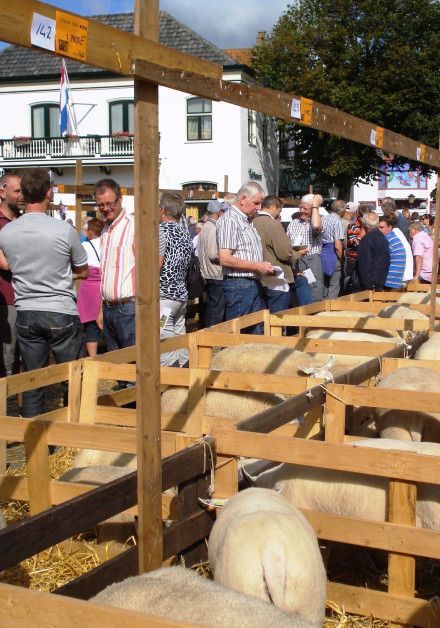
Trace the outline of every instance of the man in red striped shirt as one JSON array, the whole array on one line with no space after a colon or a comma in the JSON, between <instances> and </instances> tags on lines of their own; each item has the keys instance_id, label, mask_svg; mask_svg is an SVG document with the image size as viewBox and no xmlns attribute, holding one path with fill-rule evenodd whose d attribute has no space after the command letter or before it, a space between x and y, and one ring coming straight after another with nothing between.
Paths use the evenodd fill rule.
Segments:
<instances>
[{"instance_id":1,"label":"man in red striped shirt","mask_svg":"<svg viewBox=\"0 0 440 628\"><path fill-rule=\"evenodd\" d=\"M98 325L103 329L108 351L135 345L135 267L134 244L134 220L122 207L122 196L120 186L113 179L102 179L95 184L94 191L96 206L105 222L104 228L101 235L101 280L102 314L98 319Z\"/></svg>"}]
</instances>

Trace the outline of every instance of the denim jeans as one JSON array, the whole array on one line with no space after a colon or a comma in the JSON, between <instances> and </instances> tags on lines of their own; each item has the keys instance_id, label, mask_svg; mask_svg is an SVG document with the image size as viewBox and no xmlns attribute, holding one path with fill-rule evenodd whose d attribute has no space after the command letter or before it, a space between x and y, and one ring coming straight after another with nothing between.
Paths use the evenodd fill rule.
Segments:
<instances>
[{"instance_id":1,"label":"denim jeans","mask_svg":"<svg viewBox=\"0 0 440 628\"><path fill-rule=\"evenodd\" d=\"M285 292L274 290L264 287L263 290L263 296L267 307L271 313L274 313L291 308L291 295L290 290Z\"/></svg>"},{"instance_id":2,"label":"denim jeans","mask_svg":"<svg viewBox=\"0 0 440 628\"><path fill-rule=\"evenodd\" d=\"M239 278L229 277L225 276L223 280L223 284L226 308L226 320L230 320L265 308L264 302L262 296L262 287L260 282L256 280L243 277ZM251 328L249 333L256 334L264 334L264 329L263 324L259 323Z\"/></svg>"},{"instance_id":3,"label":"denim jeans","mask_svg":"<svg viewBox=\"0 0 440 628\"><path fill-rule=\"evenodd\" d=\"M24 371L46 367L50 350L52 350L56 363L60 363L79 359L83 353L83 329L78 316L59 313L40 311L18 311L17 314L16 328L17 332L17 339L21 355ZM30 418L44 412L44 388L23 392L23 417Z\"/></svg>"},{"instance_id":4,"label":"denim jeans","mask_svg":"<svg viewBox=\"0 0 440 628\"><path fill-rule=\"evenodd\" d=\"M292 301L294 306L300 306L309 304L313 302L312 291L311 293L310 285L307 280L303 275L296 275L295 278L294 283L290 284L292 295Z\"/></svg>"},{"instance_id":5,"label":"denim jeans","mask_svg":"<svg viewBox=\"0 0 440 628\"><path fill-rule=\"evenodd\" d=\"M223 285L223 280L206 279L205 287L207 298L206 326L208 327L223 322L225 317L225 301Z\"/></svg>"},{"instance_id":6,"label":"denim jeans","mask_svg":"<svg viewBox=\"0 0 440 628\"><path fill-rule=\"evenodd\" d=\"M109 305L103 304L103 321L104 325L103 332L107 347L107 351L111 351L135 345L135 301L113 305Z\"/></svg>"}]
</instances>

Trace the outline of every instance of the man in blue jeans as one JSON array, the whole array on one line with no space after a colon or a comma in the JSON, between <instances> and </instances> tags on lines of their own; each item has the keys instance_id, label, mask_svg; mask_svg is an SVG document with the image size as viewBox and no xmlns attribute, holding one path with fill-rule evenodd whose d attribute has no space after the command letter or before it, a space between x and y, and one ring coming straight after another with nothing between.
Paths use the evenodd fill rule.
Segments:
<instances>
[{"instance_id":1,"label":"man in blue jeans","mask_svg":"<svg viewBox=\"0 0 440 628\"><path fill-rule=\"evenodd\" d=\"M271 263L263 260L263 253L261 239L253 223L254 219L264 197L264 190L258 183L251 181L241 187L237 194L236 202L231 207L217 222L218 260L223 269L223 285L226 308L226 321L260 310L265 307L262 297L262 288L259 277L275 274ZM255 334L263 334L263 324L257 324L251 331Z\"/></svg>"},{"instance_id":2,"label":"man in blue jeans","mask_svg":"<svg viewBox=\"0 0 440 628\"><path fill-rule=\"evenodd\" d=\"M2 229L0 233L0 248L3 253L0 262L2 268L11 270L17 311L16 330L24 371L45 367L51 350L57 363L75 360L83 355L83 332L76 308L76 296L72 280L79 278L86 278L88 274L87 255L74 228L66 222L49 217L46 213L52 198L52 189L50 177L44 168L35 168L25 173L21 180L21 188L26 208L25 214ZM31 418L44 412L44 389L37 389L23 393L23 417Z\"/></svg>"},{"instance_id":3,"label":"man in blue jeans","mask_svg":"<svg viewBox=\"0 0 440 628\"><path fill-rule=\"evenodd\" d=\"M297 251L293 249L289 239L279 219L281 214L282 204L279 198L273 195L268 195L263 200L261 207L254 220L254 224L260 236L262 243L264 260L270 262L273 266L281 269L282 275L273 276L262 278L264 300L271 314L291 308L293 295L300 306L312 302L309 285L305 277L300 274L294 277L292 266L301 256L307 253L307 248Z\"/></svg>"}]
</instances>

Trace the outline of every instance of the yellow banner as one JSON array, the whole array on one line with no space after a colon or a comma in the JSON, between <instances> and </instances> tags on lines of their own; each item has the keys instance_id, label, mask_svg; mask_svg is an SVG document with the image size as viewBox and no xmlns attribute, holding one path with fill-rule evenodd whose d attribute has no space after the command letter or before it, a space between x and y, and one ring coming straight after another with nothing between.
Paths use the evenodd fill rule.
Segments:
<instances>
[{"instance_id":1,"label":"yellow banner","mask_svg":"<svg viewBox=\"0 0 440 628\"><path fill-rule=\"evenodd\" d=\"M379 148L383 148L384 144L384 128L377 126L376 129L376 146Z\"/></svg>"},{"instance_id":2,"label":"yellow banner","mask_svg":"<svg viewBox=\"0 0 440 628\"><path fill-rule=\"evenodd\" d=\"M88 31L88 20L56 10L56 31L55 52L68 56L86 63L87 57Z\"/></svg>"},{"instance_id":3,"label":"yellow banner","mask_svg":"<svg viewBox=\"0 0 440 628\"><path fill-rule=\"evenodd\" d=\"M300 108L301 114L301 122L308 125L312 125L313 113L313 100L301 97L301 104Z\"/></svg>"}]
</instances>

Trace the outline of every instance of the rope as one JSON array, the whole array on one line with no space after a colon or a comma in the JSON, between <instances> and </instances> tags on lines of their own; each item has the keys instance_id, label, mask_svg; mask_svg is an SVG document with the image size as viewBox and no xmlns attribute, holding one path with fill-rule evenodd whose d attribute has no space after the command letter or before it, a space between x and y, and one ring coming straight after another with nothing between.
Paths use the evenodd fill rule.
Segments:
<instances>
[{"instance_id":1,"label":"rope","mask_svg":"<svg viewBox=\"0 0 440 628\"><path fill-rule=\"evenodd\" d=\"M203 473L206 473L207 469L207 459L206 450L209 450L210 459L211 463L210 470L211 482L207 491L210 498L213 494L215 489L215 478L214 461L214 457L211 446L209 442L202 437L198 442L202 442L204 445L203 454L204 452L204 461L203 466L204 470Z\"/></svg>"}]
</instances>

